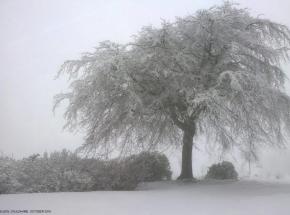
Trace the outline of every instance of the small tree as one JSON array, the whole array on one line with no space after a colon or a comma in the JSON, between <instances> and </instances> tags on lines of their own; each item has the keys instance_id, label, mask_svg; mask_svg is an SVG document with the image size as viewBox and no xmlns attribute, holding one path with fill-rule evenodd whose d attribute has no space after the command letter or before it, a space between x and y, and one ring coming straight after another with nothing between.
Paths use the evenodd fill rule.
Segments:
<instances>
[{"instance_id":1,"label":"small tree","mask_svg":"<svg viewBox=\"0 0 290 215\"><path fill-rule=\"evenodd\" d=\"M283 128L290 128L289 112L290 98L282 91L285 78L285 74L280 65L281 60L289 60L288 52L290 43L290 33L287 27L269 20L251 16L247 9L239 9L234 4L226 2L221 6L199 11L194 15L178 19L172 23L164 22L161 28L144 27L131 43L124 45L108 42L101 43L93 53L88 53L78 60L65 61L59 73L69 73L71 83L69 92L56 95L56 104L63 100L68 100L68 106L65 115L67 122L66 127L73 129L79 126L85 128L87 132L86 140L82 148L89 151L102 150L109 153L114 147L122 152L135 148L151 149L161 144L179 144L182 136L182 170L179 178L192 178L192 154L193 138L198 134L206 133L210 138L226 148L234 145L239 146L249 140L256 144L262 143L275 145L283 143Z\"/></svg>"}]
</instances>

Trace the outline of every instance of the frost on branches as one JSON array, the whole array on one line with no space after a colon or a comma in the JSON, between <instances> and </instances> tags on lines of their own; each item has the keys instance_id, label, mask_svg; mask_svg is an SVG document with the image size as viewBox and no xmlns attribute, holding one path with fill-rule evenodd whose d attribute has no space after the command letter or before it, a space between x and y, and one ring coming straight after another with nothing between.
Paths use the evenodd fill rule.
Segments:
<instances>
[{"instance_id":1,"label":"frost on branches","mask_svg":"<svg viewBox=\"0 0 290 215\"><path fill-rule=\"evenodd\" d=\"M242 147L249 142L256 145L265 144L278 145L283 143L283 131L290 128L290 97L283 92L285 73L281 68L281 62L289 60L288 52L290 45L290 31L286 26L258 17L252 17L247 9L240 9L233 4L227 2L222 5L199 11L194 15L176 19L174 23L164 22L161 28L145 27L135 36L133 41L124 45L106 41L101 43L93 53L87 53L79 60L66 61L62 66L60 72L69 74L71 86L68 92L56 95L56 105L67 99L68 104L65 114L67 128L74 129L79 126L87 130L86 140L82 147L84 150L108 153L116 149L123 153L138 148L149 150L161 145L167 146L171 144L182 145L182 170L180 178L192 178L192 140L195 135L205 134L212 140L226 148L234 146Z\"/></svg>"}]
</instances>

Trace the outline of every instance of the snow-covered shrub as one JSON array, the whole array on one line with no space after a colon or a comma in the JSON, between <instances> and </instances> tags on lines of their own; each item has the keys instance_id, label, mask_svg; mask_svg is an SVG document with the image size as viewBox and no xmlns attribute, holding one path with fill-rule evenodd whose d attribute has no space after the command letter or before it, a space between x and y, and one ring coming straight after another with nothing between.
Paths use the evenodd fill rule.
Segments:
<instances>
[{"instance_id":1,"label":"snow-covered shrub","mask_svg":"<svg viewBox=\"0 0 290 215\"><path fill-rule=\"evenodd\" d=\"M16 161L13 159L5 156L1 156L0 159L0 194L10 193L14 193L15 192L19 189L20 185L18 181L16 180L15 176L16 172L15 165Z\"/></svg>"},{"instance_id":2,"label":"snow-covered shrub","mask_svg":"<svg viewBox=\"0 0 290 215\"><path fill-rule=\"evenodd\" d=\"M121 160L122 161L117 162L115 161L111 161L108 166L111 171L110 172L110 177L112 177L112 182L111 186L112 190L134 190L137 186L139 182L138 177L133 173L130 165L129 165L125 162Z\"/></svg>"},{"instance_id":3,"label":"snow-covered shrub","mask_svg":"<svg viewBox=\"0 0 290 215\"><path fill-rule=\"evenodd\" d=\"M165 155L158 152L141 152L141 153L129 157L124 161L128 166L131 174L135 175L139 182L143 181L141 182L151 181L170 180L172 172L170 170L170 165L168 159Z\"/></svg>"},{"instance_id":4,"label":"snow-covered shrub","mask_svg":"<svg viewBox=\"0 0 290 215\"><path fill-rule=\"evenodd\" d=\"M165 155L155 152L153 153L145 152L125 158L119 159L105 160L82 158L76 154L65 150L58 152L54 152L49 154L45 153L41 156L38 154L34 154L26 158L17 161L9 158L0 158L0 193L29 192L55 192L78 191L107 190L134 190L137 186L139 182L148 181L153 181L166 179L170 179L171 173L168 160Z\"/></svg>"},{"instance_id":5,"label":"snow-covered shrub","mask_svg":"<svg viewBox=\"0 0 290 215\"><path fill-rule=\"evenodd\" d=\"M48 172L46 166L45 166L40 158L37 157L40 155L32 155L27 158L21 159L23 160L18 160L15 168L17 169L16 178L19 182L21 185L19 192L45 192L45 183L43 182Z\"/></svg>"},{"instance_id":6,"label":"snow-covered shrub","mask_svg":"<svg viewBox=\"0 0 290 215\"><path fill-rule=\"evenodd\" d=\"M70 169L72 170L67 170L65 171L63 176L64 178L65 185L66 186L62 187L61 191L75 191L73 192L80 191L90 191L93 185L93 178L87 174L83 173L85 172L80 171L77 169Z\"/></svg>"},{"instance_id":7,"label":"snow-covered shrub","mask_svg":"<svg viewBox=\"0 0 290 215\"><path fill-rule=\"evenodd\" d=\"M206 176L207 179L236 179L238 178L238 174L235 169L234 165L231 162L225 161L222 162L217 164L213 164L209 169Z\"/></svg>"},{"instance_id":8,"label":"snow-covered shrub","mask_svg":"<svg viewBox=\"0 0 290 215\"><path fill-rule=\"evenodd\" d=\"M89 159L85 158L87 159L82 159L80 163L80 168L82 172L83 173L87 175L91 178L91 190L108 190L109 188L108 184L110 184L110 181L111 179L107 177L108 173L107 171L109 170L106 166L104 161L97 159Z\"/></svg>"},{"instance_id":9,"label":"snow-covered shrub","mask_svg":"<svg viewBox=\"0 0 290 215\"><path fill-rule=\"evenodd\" d=\"M50 171L50 176L53 176L50 181L54 183L55 191L86 191L91 190L93 178L89 174L83 170L82 158L75 153L70 152L66 150L62 150L61 152L52 152L47 160L47 165Z\"/></svg>"},{"instance_id":10,"label":"snow-covered shrub","mask_svg":"<svg viewBox=\"0 0 290 215\"><path fill-rule=\"evenodd\" d=\"M142 152L142 153L135 155L130 156L126 158L120 159L114 159L106 161L99 160L95 159L89 159L83 160L83 170L93 177L93 183L92 190L132 190L136 188L139 182L150 181L155 181L167 179L171 179L171 174L169 162L166 156L157 152Z\"/></svg>"},{"instance_id":11,"label":"snow-covered shrub","mask_svg":"<svg viewBox=\"0 0 290 215\"><path fill-rule=\"evenodd\" d=\"M126 165L127 163L122 160L118 160L116 159L105 161L94 159L83 161L88 165L84 166L84 171L90 175L93 179L93 183L92 190L132 190L136 188L139 181L135 175L131 173L130 166Z\"/></svg>"},{"instance_id":12,"label":"snow-covered shrub","mask_svg":"<svg viewBox=\"0 0 290 215\"><path fill-rule=\"evenodd\" d=\"M46 153L42 156L35 156L33 155L27 158L17 161L17 170L16 179L20 182L21 186L18 192L50 192L73 191L86 191L91 190L93 179L90 175L82 170L81 161L82 159L74 153L64 150L60 152L54 152L49 155Z\"/></svg>"}]
</instances>

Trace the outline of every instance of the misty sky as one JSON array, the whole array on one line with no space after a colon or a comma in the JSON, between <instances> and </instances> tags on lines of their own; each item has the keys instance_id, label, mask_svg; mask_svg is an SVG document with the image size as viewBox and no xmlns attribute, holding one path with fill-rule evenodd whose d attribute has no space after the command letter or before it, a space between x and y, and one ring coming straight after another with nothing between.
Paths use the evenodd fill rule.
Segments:
<instances>
[{"instance_id":1,"label":"misty sky","mask_svg":"<svg viewBox=\"0 0 290 215\"><path fill-rule=\"evenodd\" d=\"M193 13L200 8L207 8L222 1L214 0L119 0L109 0L105 1L97 0L81 0L77 1L71 0L0 0L0 63L1 67L0 74L0 152L16 157L20 157L39 152L58 150L63 148L74 149L82 144L82 134L72 134L61 130L64 123L60 109L54 117L52 110L53 102L53 95L65 90L67 85L65 79L53 80L62 62L68 59L78 58L82 52L89 51L102 40L111 40L119 42L128 42L133 34L137 32L142 26L151 24L157 27L162 19L173 20L175 16L183 16ZM265 17L290 26L290 0L267 1L263 0L242 0L238 2L244 7L252 8L254 14L264 14Z\"/></svg>"}]
</instances>

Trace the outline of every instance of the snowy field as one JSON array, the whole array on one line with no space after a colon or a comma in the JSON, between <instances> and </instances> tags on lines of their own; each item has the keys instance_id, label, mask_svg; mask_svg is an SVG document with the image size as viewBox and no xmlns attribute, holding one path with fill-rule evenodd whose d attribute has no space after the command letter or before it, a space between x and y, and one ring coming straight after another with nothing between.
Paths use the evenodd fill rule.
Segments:
<instances>
[{"instance_id":1,"label":"snowy field","mask_svg":"<svg viewBox=\"0 0 290 215\"><path fill-rule=\"evenodd\" d=\"M42 214L65 215L79 215L83 214L87 215L91 214L100 215L162 215L160 214L173 215L204 215L208 214L221 215L238 215L243 214L247 215L251 214L256 215L286 215L290 214L290 184L249 181L204 181L195 183L165 182L160 182L140 185L137 191L107 191L74 193L16 194L0 195L0 210L51 210L51 213L42 213Z\"/></svg>"}]
</instances>

